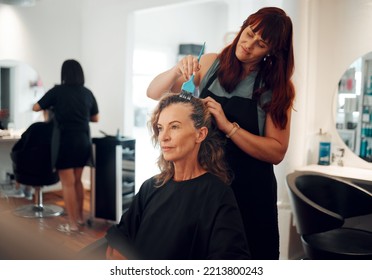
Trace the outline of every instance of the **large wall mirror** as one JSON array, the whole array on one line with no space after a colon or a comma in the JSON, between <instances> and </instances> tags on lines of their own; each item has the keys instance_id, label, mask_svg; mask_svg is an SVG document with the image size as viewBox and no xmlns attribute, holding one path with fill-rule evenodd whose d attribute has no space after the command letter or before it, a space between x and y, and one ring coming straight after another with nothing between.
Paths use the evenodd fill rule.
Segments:
<instances>
[{"instance_id":1,"label":"large wall mirror","mask_svg":"<svg viewBox=\"0 0 372 280\"><path fill-rule=\"evenodd\" d=\"M39 100L45 91L40 77L33 67L23 62L12 60L0 60L0 109L2 113L0 118L1 126L5 129L11 128L12 130L21 132L27 128L31 124L36 121L42 120L42 114L33 112L32 109L32 105Z\"/></svg>"},{"instance_id":2,"label":"large wall mirror","mask_svg":"<svg viewBox=\"0 0 372 280\"><path fill-rule=\"evenodd\" d=\"M337 98L336 123L336 127L339 134L348 148L361 158L372 163L372 51L356 59L344 73L341 78L338 85Z\"/></svg>"}]
</instances>

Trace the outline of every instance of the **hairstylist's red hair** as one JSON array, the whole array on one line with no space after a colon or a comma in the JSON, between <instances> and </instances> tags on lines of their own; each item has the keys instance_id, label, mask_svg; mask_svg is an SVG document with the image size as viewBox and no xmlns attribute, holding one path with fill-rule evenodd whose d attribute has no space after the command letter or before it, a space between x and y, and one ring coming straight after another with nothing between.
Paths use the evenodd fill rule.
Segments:
<instances>
[{"instance_id":1,"label":"hairstylist's red hair","mask_svg":"<svg viewBox=\"0 0 372 280\"><path fill-rule=\"evenodd\" d=\"M293 39L293 29L291 20L282 9L274 7L266 7L249 16L243 23L239 32L233 42L228 46L219 54L220 66L218 73L218 78L220 83L227 92L232 92L238 84L241 81L246 77L242 65L235 55L236 46L243 31L247 26L253 27L253 32L259 32L262 38L269 43L270 51L269 55L258 64L258 72L256 80L258 87L253 94L254 98L259 101L261 94L267 90L272 90L273 94L271 102L267 104L260 104L265 111L270 113L275 125L284 129L288 121L287 116L287 111L292 105L295 94L295 90L291 78L293 74L294 68Z\"/></svg>"}]
</instances>

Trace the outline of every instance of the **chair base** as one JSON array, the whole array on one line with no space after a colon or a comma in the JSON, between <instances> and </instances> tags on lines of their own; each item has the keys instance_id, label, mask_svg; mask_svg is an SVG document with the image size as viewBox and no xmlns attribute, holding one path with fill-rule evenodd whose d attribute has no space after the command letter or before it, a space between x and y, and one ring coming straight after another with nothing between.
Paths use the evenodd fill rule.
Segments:
<instances>
[{"instance_id":1,"label":"chair base","mask_svg":"<svg viewBox=\"0 0 372 280\"><path fill-rule=\"evenodd\" d=\"M35 203L32 205L26 205L19 207L14 210L14 214L21 217L28 218L39 218L50 217L59 216L64 212L64 208L54 205L44 205L43 202L42 187L36 186L38 187L34 187L35 191Z\"/></svg>"},{"instance_id":2,"label":"chair base","mask_svg":"<svg viewBox=\"0 0 372 280\"><path fill-rule=\"evenodd\" d=\"M57 206L53 205L43 205L41 208L37 205L27 205L17 208L14 212L14 214L21 217L30 218L40 218L49 217L60 216L63 212L64 211L62 207Z\"/></svg>"}]
</instances>

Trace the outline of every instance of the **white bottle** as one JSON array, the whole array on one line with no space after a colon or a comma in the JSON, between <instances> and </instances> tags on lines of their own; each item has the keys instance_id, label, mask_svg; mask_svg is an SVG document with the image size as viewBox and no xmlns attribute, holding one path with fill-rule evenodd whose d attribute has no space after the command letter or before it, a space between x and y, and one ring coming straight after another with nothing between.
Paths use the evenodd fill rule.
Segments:
<instances>
[{"instance_id":1,"label":"white bottle","mask_svg":"<svg viewBox=\"0 0 372 280\"><path fill-rule=\"evenodd\" d=\"M15 126L13 122L9 122L7 126L7 130L8 130L10 136L12 137L14 136L14 132Z\"/></svg>"}]
</instances>

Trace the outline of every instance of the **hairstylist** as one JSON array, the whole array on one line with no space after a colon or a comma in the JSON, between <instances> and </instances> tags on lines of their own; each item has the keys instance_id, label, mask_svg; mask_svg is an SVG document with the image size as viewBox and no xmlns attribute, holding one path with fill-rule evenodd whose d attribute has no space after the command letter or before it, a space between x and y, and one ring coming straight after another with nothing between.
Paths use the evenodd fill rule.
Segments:
<instances>
[{"instance_id":1,"label":"hairstylist","mask_svg":"<svg viewBox=\"0 0 372 280\"><path fill-rule=\"evenodd\" d=\"M277 186L273 168L273 164L279 164L284 158L289 143L291 113L295 92L291 79L294 68L294 61L292 37L293 33L291 20L282 9L271 7L266 7L249 16L244 22L234 41L218 54L211 53L203 55L199 65L196 57L190 56L185 57L174 67L156 77L149 85L147 94L150 98L157 99L166 91L178 91L191 74L195 73L195 82L199 89L200 95L215 118L219 129L228 139L226 150L227 161L234 173L235 177L231 185L236 196L243 220L248 243L253 259L279 259L279 239L277 201Z\"/></svg>"},{"instance_id":2,"label":"hairstylist","mask_svg":"<svg viewBox=\"0 0 372 280\"><path fill-rule=\"evenodd\" d=\"M63 196L68 215L68 224L58 226L58 230L69 233L72 232L79 232L79 227L84 225L83 209L84 195L83 185L81 180L84 166L88 165L92 155L92 147L91 143L89 122L98 122L99 118L98 106L95 98L92 92L84 86L85 80L83 70L79 62L71 59L63 62L61 72L61 85L56 85L45 94L33 107L33 111L38 111L53 108L60 132L59 149L56 164L63 191Z\"/></svg>"}]
</instances>

